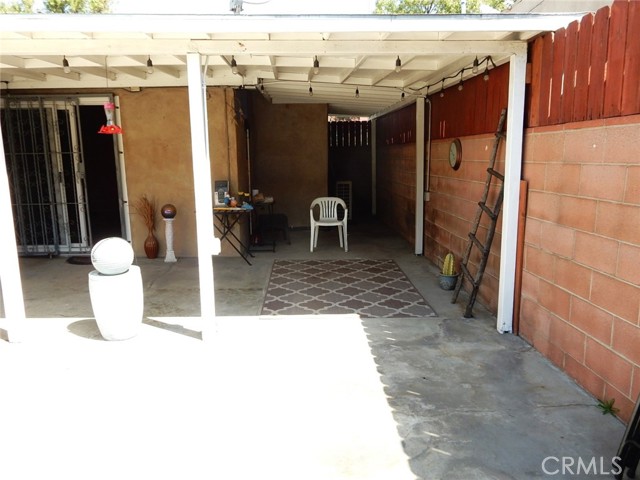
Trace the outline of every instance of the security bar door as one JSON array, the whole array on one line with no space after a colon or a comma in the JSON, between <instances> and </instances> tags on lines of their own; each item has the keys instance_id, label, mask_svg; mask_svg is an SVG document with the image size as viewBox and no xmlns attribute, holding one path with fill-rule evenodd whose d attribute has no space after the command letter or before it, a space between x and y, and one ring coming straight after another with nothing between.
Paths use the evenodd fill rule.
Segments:
<instances>
[{"instance_id":1,"label":"security bar door","mask_svg":"<svg viewBox=\"0 0 640 480\"><path fill-rule=\"evenodd\" d=\"M80 140L77 102L73 99L45 99L37 97L25 98L5 98L3 109L2 127L12 199L19 252L24 255L53 255L63 253L85 253L90 251L91 241L88 225L88 208L86 200L82 148Z\"/></svg>"}]
</instances>

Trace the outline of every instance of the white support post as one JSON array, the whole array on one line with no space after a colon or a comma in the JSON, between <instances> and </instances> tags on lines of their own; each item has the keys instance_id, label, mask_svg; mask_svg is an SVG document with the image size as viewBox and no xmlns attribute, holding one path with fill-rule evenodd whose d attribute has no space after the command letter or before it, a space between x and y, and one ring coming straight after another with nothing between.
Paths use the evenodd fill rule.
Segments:
<instances>
[{"instance_id":1,"label":"white support post","mask_svg":"<svg viewBox=\"0 0 640 480\"><path fill-rule=\"evenodd\" d=\"M215 252L214 245L214 227L211 178L206 100L206 86L203 80L200 53L187 53L188 86L194 186L196 217L196 230L200 288L200 295L201 315L203 319L215 319L214 277L213 273L212 256Z\"/></svg>"},{"instance_id":2,"label":"white support post","mask_svg":"<svg viewBox=\"0 0 640 480\"><path fill-rule=\"evenodd\" d=\"M521 176L525 94L526 50L510 56L510 70L506 135L504 201L503 209L499 292L498 296L497 329L499 333L512 332L515 288L515 276L517 244L519 199L519 187Z\"/></svg>"},{"instance_id":3,"label":"white support post","mask_svg":"<svg viewBox=\"0 0 640 480\"><path fill-rule=\"evenodd\" d=\"M416 181L415 191L416 193L415 204L415 232L414 253L422 256L424 249L423 245L424 241L424 185L425 163L425 99L419 96L416 100Z\"/></svg>"},{"instance_id":4,"label":"white support post","mask_svg":"<svg viewBox=\"0 0 640 480\"><path fill-rule=\"evenodd\" d=\"M0 132L0 218L4 224L0 231L0 252L2 252L2 261L0 261L0 287L5 315L7 320L8 338L12 343L22 341L24 325L26 318L20 271L19 266L14 223L6 164L6 160L1 131Z\"/></svg>"},{"instance_id":5,"label":"white support post","mask_svg":"<svg viewBox=\"0 0 640 480\"><path fill-rule=\"evenodd\" d=\"M377 154L376 141L377 123L377 119L373 119L371 122L370 141L371 145L371 169L372 179L371 186L372 200L371 211L372 215L377 215Z\"/></svg>"}]
</instances>

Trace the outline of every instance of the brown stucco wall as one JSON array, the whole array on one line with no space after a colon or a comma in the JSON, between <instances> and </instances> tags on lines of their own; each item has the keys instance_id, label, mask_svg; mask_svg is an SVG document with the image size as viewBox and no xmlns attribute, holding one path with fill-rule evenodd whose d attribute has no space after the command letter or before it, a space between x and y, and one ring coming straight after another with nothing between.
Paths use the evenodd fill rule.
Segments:
<instances>
[{"instance_id":1,"label":"brown stucco wall","mask_svg":"<svg viewBox=\"0 0 640 480\"><path fill-rule=\"evenodd\" d=\"M323 104L303 105L271 105L258 94L252 96L252 112L254 120L251 127L252 143L252 185L267 195L272 195L275 201L274 212L287 214L289 225L294 227L309 226L309 206L314 198L327 195L328 157L327 106Z\"/></svg>"},{"instance_id":2,"label":"brown stucco wall","mask_svg":"<svg viewBox=\"0 0 640 480\"><path fill-rule=\"evenodd\" d=\"M154 201L159 209L165 203L174 203L178 212L174 222L174 249L177 257L197 256L195 211L189 116L188 92L186 88L152 88L138 92L118 91L122 122L126 180L129 201L132 206L143 195ZM243 129L243 121L235 115L233 89L210 88L207 92L212 179L230 178L232 188L237 189L239 172L246 169L246 156L238 152L237 138L244 136L237 131ZM132 207L130 215L133 247L136 255L144 255L143 246L147 233L140 217ZM156 223L156 236L160 243L160 257L166 250L163 221L158 212ZM231 253L229 245L223 245L223 254Z\"/></svg>"}]
</instances>

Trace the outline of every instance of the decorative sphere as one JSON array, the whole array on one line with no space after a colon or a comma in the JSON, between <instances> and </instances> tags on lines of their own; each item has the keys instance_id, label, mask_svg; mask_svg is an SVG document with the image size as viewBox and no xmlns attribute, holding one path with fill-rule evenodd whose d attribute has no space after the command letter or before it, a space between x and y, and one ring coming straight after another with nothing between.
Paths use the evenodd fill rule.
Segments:
<instances>
[{"instance_id":1,"label":"decorative sphere","mask_svg":"<svg viewBox=\"0 0 640 480\"><path fill-rule=\"evenodd\" d=\"M134 259L134 253L130 244L124 239L117 237L109 237L98 242L93 248L91 252L91 260L94 267L98 272L104 275L117 275L128 271Z\"/></svg>"},{"instance_id":2,"label":"decorative sphere","mask_svg":"<svg viewBox=\"0 0 640 480\"><path fill-rule=\"evenodd\" d=\"M172 204L166 204L161 207L161 213L163 217L163 218L170 219L175 217L177 213L177 211L176 207Z\"/></svg>"}]
</instances>

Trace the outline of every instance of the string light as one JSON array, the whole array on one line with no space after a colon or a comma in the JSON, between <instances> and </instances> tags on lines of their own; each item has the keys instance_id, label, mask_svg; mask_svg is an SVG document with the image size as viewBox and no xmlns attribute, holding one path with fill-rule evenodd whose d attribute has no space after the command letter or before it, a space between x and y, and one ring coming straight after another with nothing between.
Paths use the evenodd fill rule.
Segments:
<instances>
[{"instance_id":1,"label":"string light","mask_svg":"<svg viewBox=\"0 0 640 480\"><path fill-rule=\"evenodd\" d=\"M313 89L310 82L309 83L309 89L308 87L309 96L313 96Z\"/></svg>"},{"instance_id":2,"label":"string light","mask_svg":"<svg viewBox=\"0 0 640 480\"><path fill-rule=\"evenodd\" d=\"M395 72L398 73L401 71L401 65L402 65L399 57L398 55L395 64Z\"/></svg>"},{"instance_id":3,"label":"string light","mask_svg":"<svg viewBox=\"0 0 640 480\"><path fill-rule=\"evenodd\" d=\"M356 87L355 93L355 97L358 98L359 98L360 94L358 87Z\"/></svg>"},{"instance_id":4,"label":"string light","mask_svg":"<svg viewBox=\"0 0 640 480\"><path fill-rule=\"evenodd\" d=\"M238 72L237 62L236 61L233 55L232 54L231 64L230 62L231 68L231 70L233 74L237 74Z\"/></svg>"},{"instance_id":5,"label":"string light","mask_svg":"<svg viewBox=\"0 0 640 480\"><path fill-rule=\"evenodd\" d=\"M464 90L464 85L463 76L465 71L470 70L474 73L478 73L480 65L486 64L483 76L484 81L489 81L489 68L497 68L491 56L487 56L480 60L476 56L471 67L464 67L454 74L444 77L440 80L434 83L426 85L428 97L429 88L441 83L440 97L444 97L444 92L445 80L454 79L459 75L461 77L457 87L459 91Z\"/></svg>"},{"instance_id":6,"label":"string light","mask_svg":"<svg viewBox=\"0 0 640 480\"><path fill-rule=\"evenodd\" d=\"M146 70L148 74L153 74L154 72L154 68L153 63L149 55L147 62L146 63Z\"/></svg>"},{"instance_id":7,"label":"string light","mask_svg":"<svg viewBox=\"0 0 640 480\"><path fill-rule=\"evenodd\" d=\"M62 61L63 69L64 73L67 74L71 72L70 66L68 61L66 58L66 56L63 56L63 63Z\"/></svg>"},{"instance_id":8,"label":"string light","mask_svg":"<svg viewBox=\"0 0 640 480\"><path fill-rule=\"evenodd\" d=\"M313 70L314 74L318 74L319 72L319 61L317 57L318 56L315 56L313 64Z\"/></svg>"}]
</instances>

